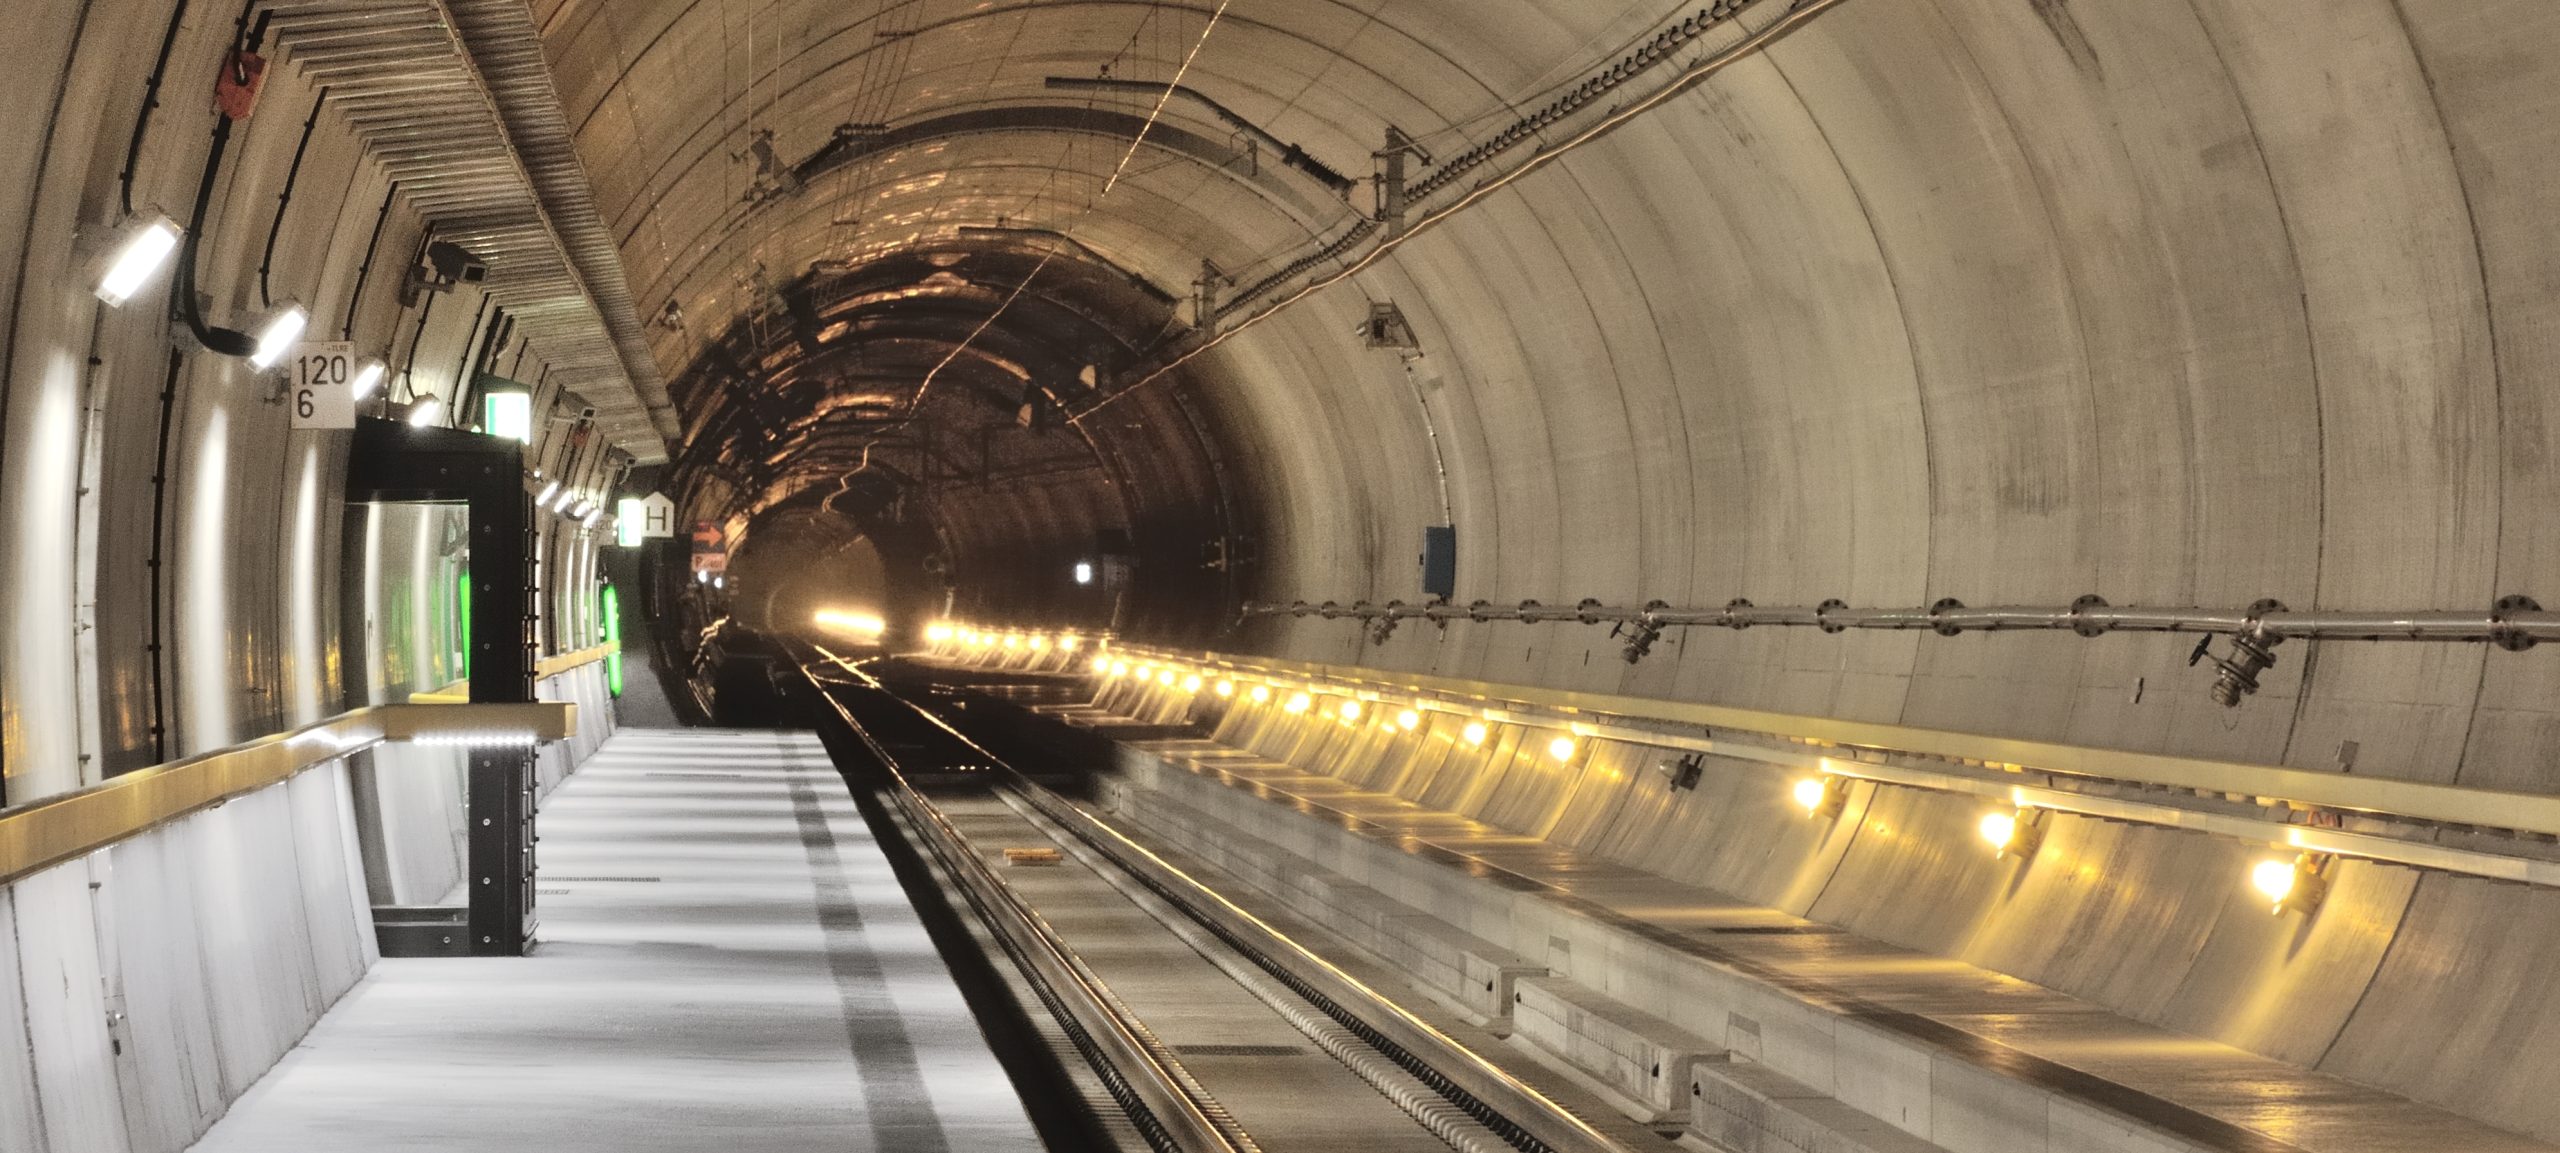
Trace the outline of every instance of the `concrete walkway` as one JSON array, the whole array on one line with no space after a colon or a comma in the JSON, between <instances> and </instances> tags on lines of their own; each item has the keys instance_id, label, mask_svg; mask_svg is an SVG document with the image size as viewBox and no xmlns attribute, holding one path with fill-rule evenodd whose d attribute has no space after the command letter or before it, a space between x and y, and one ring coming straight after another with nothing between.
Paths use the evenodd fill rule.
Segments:
<instances>
[{"instance_id":1,"label":"concrete walkway","mask_svg":"<svg viewBox=\"0 0 2560 1153\"><path fill-rule=\"evenodd\" d=\"M530 959L385 959L194 1148L201 1153L291 1150L803 1150L996 1151L1040 1148L1022 1107L814 735L753 731L624 729L552 796L540 818L540 947Z\"/></svg>"}]
</instances>

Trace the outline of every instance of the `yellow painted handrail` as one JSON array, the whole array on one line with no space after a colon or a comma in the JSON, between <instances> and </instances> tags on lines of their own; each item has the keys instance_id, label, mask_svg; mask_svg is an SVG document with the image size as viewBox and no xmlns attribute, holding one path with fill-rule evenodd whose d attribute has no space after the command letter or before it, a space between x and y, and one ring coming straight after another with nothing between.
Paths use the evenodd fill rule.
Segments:
<instances>
[{"instance_id":1,"label":"yellow painted handrail","mask_svg":"<svg viewBox=\"0 0 2560 1153\"><path fill-rule=\"evenodd\" d=\"M603 660L620 651L618 643L608 642L590 648L539 659L536 664L536 681L545 680ZM431 690L412 693L408 698L411 704L469 704L469 680L463 679Z\"/></svg>"},{"instance_id":2,"label":"yellow painted handrail","mask_svg":"<svg viewBox=\"0 0 2560 1153\"><path fill-rule=\"evenodd\" d=\"M576 706L568 701L521 704L445 705L393 704L356 709L306 727L122 775L78 791L0 810L0 885L125 839L172 819L290 778L310 768L379 742L523 736L532 742L565 739L576 730Z\"/></svg>"}]
</instances>

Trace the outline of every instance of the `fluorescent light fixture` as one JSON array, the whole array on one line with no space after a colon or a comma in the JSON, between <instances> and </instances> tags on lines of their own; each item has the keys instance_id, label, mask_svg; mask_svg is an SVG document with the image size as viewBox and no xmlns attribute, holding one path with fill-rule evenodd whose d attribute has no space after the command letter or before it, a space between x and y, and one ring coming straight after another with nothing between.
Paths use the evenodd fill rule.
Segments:
<instances>
[{"instance_id":1,"label":"fluorescent light fixture","mask_svg":"<svg viewBox=\"0 0 2560 1153\"><path fill-rule=\"evenodd\" d=\"M1074 566L1073 573L1075 583L1079 585L1088 585L1092 583L1094 572L1092 563L1079 560Z\"/></svg>"},{"instance_id":2,"label":"fluorescent light fixture","mask_svg":"<svg viewBox=\"0 0 2560 1153\"><path fill-rule=\"evenodd\" d=\"M535 502L537 506L547 506L561 487L557 480L547 483L545 488L537 495Z\"/></svg>"},{"instance_id":3,"label":"fluorescent light fixture","mask_svg":"<svg viewBox=\"0 0 2560 1153\"><path fill-rule=\"evenodd\" d=\"M178 227L164 217L154 219L129 231L94 290L98 299L111 307L121 307L165 264L176 249L182 234Z\"/></svg>"},{"instance_id":4,"label":"fluorescent light fixture","mask_svg":"<svg viewBox=\"0 0 2560 1153\"><path fill-rule=\"evenodd\" d=\"M426 427L436 422L441 409L441 402L438 398L431 396L415 402L408 417L408 423L417 427Z\"/></svg>"},{"instance_id":5,"label":"fluorescent light fixture","mask_svg":"<svg viewBox=\"0 0 2560 1153\"><path fill-rule=\"evenodd\" d=\"M376 359L365 361L350 384L352 399L362 401L368 398L383 382L387 374L387 368L383 361Z\"/></svg>"},{"instance_id":6,"label":"fluorescent light fixture","mask_svg":"<svg viewBox=\"0 0 2560 1153\"><path fill-rule=\"evenodd\" d=\"M255 348L248 360L253 367L262 370L275 366L290 352L308 325L309 315L300 305L289 305L270 318L258 336Z\"/></svg>"},{"instance_id":7,"label":"fluorescent light fixture","mask_svg":"<svg viewBox=\"0 0 2560 1153\"><path fill-rule=\"evenodd\" d=\"M593 528L604 511L599 507L593 507L581 518L582 528Z\"/></svg>"},{"instance_id":8,"label":"fluorescent light fixture","mask_svg":"<svg viewBox=\"0 0 2560 1153\"><path fill-rule=\"evenodd\" d=\"M533 421L530 392L514 389L491 389L484 394L483 430L486 435L526 443L531 442Z\"/></svg>"}]
</instances>

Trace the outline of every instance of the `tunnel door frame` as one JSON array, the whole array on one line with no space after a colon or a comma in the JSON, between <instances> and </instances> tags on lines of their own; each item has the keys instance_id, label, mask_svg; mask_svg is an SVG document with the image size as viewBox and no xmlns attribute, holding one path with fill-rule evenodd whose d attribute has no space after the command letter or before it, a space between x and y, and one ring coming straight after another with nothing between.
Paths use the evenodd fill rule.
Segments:
<instances>
[{"instance_id":1,"label":"tunnel door frame","mask_svg":"<svg viewBox=\"0 0 2560 1153\"><path fill-rule=\"evenodd\" d=\"M519 443L462 431L368 418L359 420L348 462L345 498L351 503L461 501L467 506L469 554L469 699L471 703L522 703L534 701L536 658L534 627L532 502ZM536 930L534 748L530 745L473 745L469 751L466 812L468 843L468 952L476 956L524 956Z\"/></svg>"}]
</instances>

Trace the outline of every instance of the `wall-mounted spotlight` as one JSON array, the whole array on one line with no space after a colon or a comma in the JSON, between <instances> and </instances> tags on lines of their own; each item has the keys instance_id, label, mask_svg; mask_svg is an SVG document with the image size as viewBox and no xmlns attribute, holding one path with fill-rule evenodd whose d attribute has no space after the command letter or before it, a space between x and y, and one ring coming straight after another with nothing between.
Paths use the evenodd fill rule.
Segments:
<instances>
[{"instance_id":1,"label":"wall-mounted spotlight","mask_svg":"<svg viewBox=\"0 0 2560 1153\"><path fill-rule=\"evenodd\" d=\"M1169 667L1160 671L1157 682L1164 687L1173 687L1177 682L1177 675L1175 670Z\"/></svg>"},{"instance_id":2,"label":"wall-mounted spotlight","mask_svg":"<svg viewBox=\"0 0 2560 1153\"><path fill-rule=\"evenodd\" d=\"M1578 751L1578 744L1569 736L1557 736L1548 742L1547 751L1550 758L1559 762L1570 762Z\"/></svg>"},{"instance_id":3,"label":"wall-mounted spotlight","mask_svg":"<svg viewBox=\"0 0 2560 1153\"><path fill-rule=\"evenodd\" d=\"M1345 700L1339 708L1339 713L1342 719L1347 722L1357 721L1362 714L1362 704L1357 700Z\"/></svg>"},{"instance_id":4,"label":"wall-mounted spotlight","mask_svg":"<svg viewBox=\"0 0 2560 1153\"><path fill-rule=\"evenodd\" d=\"M1481 721L1470 721L1464 727L1461 734L1463 741L1470 746L1481 746L1489 736L1489 727Z\"/></svg>"},{"instance_id":5,"label":"wall-mounted spotlight","mask_svg":"<svg viewBox=\"0 0 2560 1153\"><path fill-rule=\"evenodd\" d=\"M1222 679L1216 683L1214 690L1217 696L1223 699L1233 697L1236 690L1235 684L1232 680Z\"/></svg>"},{"instance_id":6,"label":"wall-mounted spotlight","mask_svg":"<svg viewBox=\"0 0 2560 1153\"><path fill-rule=\"evenodd\" d=\"M1196 674L1187 676L1183 680L1181 687L1185 693L1198 693L1204 685L1204 679Z\"/></svg>"},{"instance_id":7,"label":"wall-mounted spotlight","mask_svg":"<svg viewBox=\"0 0 2560 1153\"><path fill-rule=\"evenodd\" d=\"M1076 584L1082 586L1091 584L1094 578L1094 566L1088 561L1077 561L1073 567L1073 579Z\"/></svg>"},{"instance_id":8,"label":"wall-mounted spotlight","mask_svg":"<svg viewBox=\"0 0 2560 1153\"><path fill-rule=\"evenodd\" d=\"M1703 768L1703 754L1691 753L1675 759L1667 758L1656 762L1656 770L1664 776L1674 791L1693 790L1701 779Z\"/></svg>"},{"instance_id":9,"label":"wall-mounted spotlight","mask_svg":"<svg viewBox=\"0 0 2560 1153\"><path fill-rule=\"evenodd\" d=\"M2029 807L2017 809L2014 813L1994 812L1984 815L1978 824L1978 832L1991 847L1996 859L2032 857L2040 844L2043 833L2042 810Z\"/></svg>"},{"instance_id":10,"label":"wall-mounted spotlight","mask_svg":"<svg viewBox=\"0 0 2560 1153\"><path fill-rule=\"evenodd\" d=\"M407 422L414 427L426 427L435 423L440 415L441 402L438 398L430 396L413 403Z\"/></svg>"},{"instance_id":11,"label":"wall-mounted spotlight","mask_svg":"<svg viewBox=\"0 0 2560 1153\"><path fill-rule=\"evenodd\" d=\"M1310 695L1304 692L1292 693L1284 705L1284 711L1293 715L1305 713L1310 707L1313 701Z\"/></svg>"},{"instance_id":12,"label":"wall-mounted spotlight","mask_svg":"<svg viewBox=\"0 0 2560 1153\"><path fill-rule=\"evenodd\" d=\"M2328 883L2325 874L2333 858L2325 854L2305 852L2288 861L2272 859L2259 862L2251 871L2251 885L2271 903L2271 912L2280 915L2288 911L2309 914L2317 908L2325 896Z\"/></svg>"},{"instance_id":13,"label":"wall-mounted spotlight","mask_svg":"<svg viewBox=\"0 0 2560 1153\"><path fill-rule=\"evenodd\" d=\"M1112 661L1109 674L1115 678L1126 676L1130 673L1130 666L1124 661Z\"/></svg>"},{"instance_id":14,"label":"wall-mounted spotlight","mask_svg":"<svg viewBox=\"0 0 2560 1153\"><path fill-rule=\"evenodd\" d=\"M1804 778L1797 781L1792 788L1792 795L1795 802L1811 816L1827 818L1838 816L1845 807L1846 797L1845 783L1840 777L1827 775Z\"/></svg>"},{"instance_id":15,"label":"wall-mounted spotlight","mask_svg":"<svg viewBox=\"0 0 2560 1153\"><path fill-rule=\"evenodd\" d=\"M1255 685L1249 695L1250 702L1257 704L1268 703L1272 695L1270 688L1264 685Z\"/></svg>"},{"instance_id":16,"label":"wall-mounted spotlight","mask_svg":"<svg viewBox=\"0 0 2560 1153\"><path fill-rule=\"evenodd\" d=\"M1398 728L1408 733L1418 728L1421 718L1420 713L1414 709L1405 709L1398 714L1395 722Z\"/></svg>"},{"instance_id":17,"label":"wall-mounted spotlight","mask_svg":"<svg viewBox=\"0 0 2560 1153\"><path fill-rule=\"evenodd\" d=\"M129 300L165 265L176 250L184 233L166 217L152 217L130 225L124 230L94 289L96 297L110 307L120 307Z\"/></svg>"},{"instance_id":18,"label":"wall-mounted spotlight","mask_svg":"<svg viewBox=\"0 0 2560 1153\"><path fill-rule=\"evenodd\" d=\"M1059 648L1065 652L1074 652L1079 649L1081 642L1080 638L1072 634L1061 635L1058 641Z\"/></svg>"},{"instance_id":19,"label":"wall-mounted spotlight","mask_svg":"<svg viewBox=\"0 0 2560 1153\"><path fill-rule=\"evenodd\" d=\"M384 362L378 359L369 359L363 363L350 383L352 400L360 402L370 397L386 378L387 368Z\"/></svg>"},{"instance_id":20,"label":"wall-mounted spotlight","mask_svg":"<svg viewBox=\"0 0 2560 1153\"><path fill-rule=\"evenodd\" d=\"M253 368L263 370L275 366L290 352L308 325L309 313L297 304L288 304L270 317L257 336L255 346L248 359Z\"/></svg>"}]
</instances>

